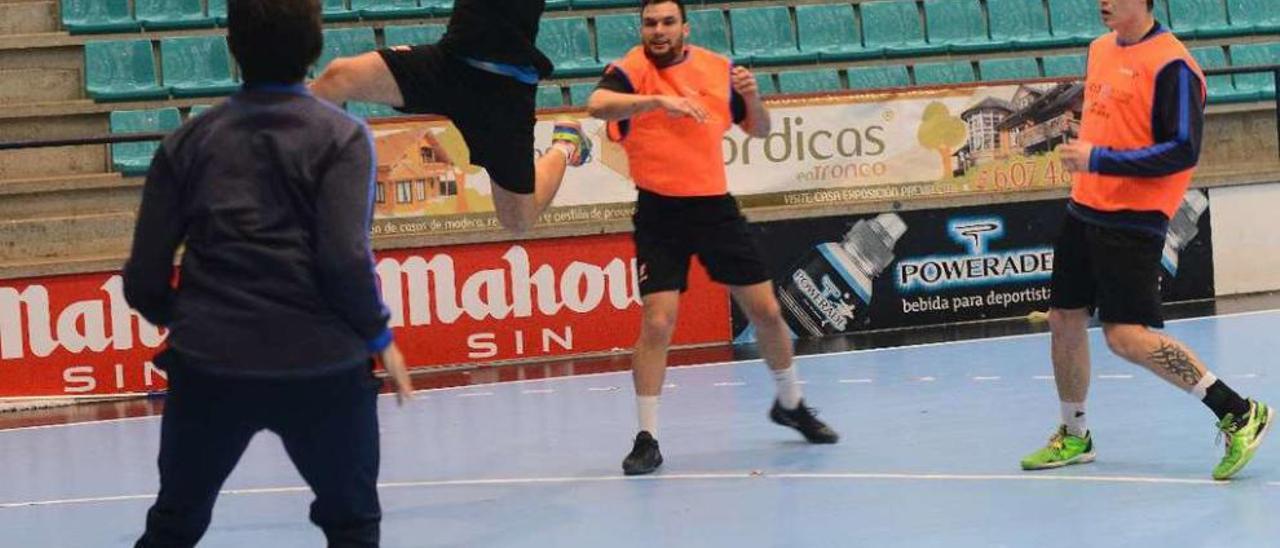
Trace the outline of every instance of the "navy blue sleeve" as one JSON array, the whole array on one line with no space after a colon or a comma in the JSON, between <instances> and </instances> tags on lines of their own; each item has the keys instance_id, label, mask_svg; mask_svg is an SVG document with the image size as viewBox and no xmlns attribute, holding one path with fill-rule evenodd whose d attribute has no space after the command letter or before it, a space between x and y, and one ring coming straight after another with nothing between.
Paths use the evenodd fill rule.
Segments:
<instances>
[{"instance_id":1,"label":"navy blue sleeve","mask_svg":"<svg viewBox=\"0 0 1280 548\"><path fill-rule=\"evenodd\" d=\"M153 325L166 326L172 321L175 296L175 291L171 284L174 273L174 260L177 248L185 238L187 229L182 200L182 192L165 147L160 147L154 156L145 181L142 199L134 234L130 256L124 267L124 290L126 301Z\"/></svg>"},{"instance_id":2,"label":"navy blue sleeve","mask_svg":"<svg viewBox=\"0 0 1280 548\"><path fill-rule=\"evenodd\" d=\"M373 142L367 130L362 127L343 143L334 161L321 176L316 199L315 248L320 288L327 302L366 341L370 352L379 352L388 346L392 340L387 324L389 313L382 301L375 274L370 237L376 179Z\"/></svg>"},{"instance_id":3,"label":"navy blue sleeve","mask_svg":"<svg viewBox=\"0 0 1280 548\"><path fill-rule=\"evenodd\" d=\"M596 89L601 89L614 92L630 94L634 93L634 88L626 76L620 70L614 69L611 65L607 70L600 80L597 84Z\"/></svg>"},{"instance_id":4,"label":"navy blue sleeve","mask_svg":"<svg viewBox=\"0 0 1280 548\"><path fill-rule=\"evenodd\" d=\"M1179 172L1193 167L1197 164L1201 147L1204 119L1204 102L1201 82L1184 62L1175 61L1162 69L1157 76L1152 121L1155 144L1149 147L1129 150L1119 150L1095 146L1090 158L1089 170L1103 174L1134 177L1159 177Z\"/></svg>"},{"instance_id":5,"label":"navy blue sleeve","mask_svg":"<svg viewBox=\"0 0 1280 548\"><path fill-rule=\"evenodd\" d=\"M747 111L745 99L742 95L735 90L731 90L731 111L733 123L740 124L744 122L747 116Z\"/></svg>"}]
</instances>

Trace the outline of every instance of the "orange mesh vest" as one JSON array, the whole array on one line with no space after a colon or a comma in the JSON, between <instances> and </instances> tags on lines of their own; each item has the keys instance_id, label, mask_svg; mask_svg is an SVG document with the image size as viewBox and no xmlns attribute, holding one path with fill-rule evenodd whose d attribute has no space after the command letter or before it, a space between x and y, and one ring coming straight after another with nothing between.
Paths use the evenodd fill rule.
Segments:
<instances>
[{"instance_id":1,"label":"orange mesh vest","mask_svg":"<svg viewBox=\"0 0 1280 548\"><path fill-rule=\"evenodd\" d=\"M613 121L608 124L609 139L620 142L627 154L631 177L639 188L661 195L679 197L724 195L727 191L722 145L723 135L732 127L730 78L731 62L726 58L698 47L688 46L685 60L664 68L656 67L646 56L642 47L636 47L609 68L621 72L629 81L635 94L680 96L700 102L710 115L704 124L687 117L673 118L661 109L641 113L627 120Z\"/></svg>"},{"instance_id":2,"label":"orange mesh vest","mask_svg":"<svg viewBox=\"0 0 1280 548\"><path fill-rule=\"evenodd\" d=\"M1116 33L1112 32L1093 41L1089 49L1080 139L1097 145L1122 150L1146 148L1155 144L1152 123L1156 78L1160 71L1171 62L1183 60L1200 79L1203 93L1204 77L1202 71L1182 43L1168 31L1132 46L1119 46ZM1194 167L1180 172L1160 177L1131 177L1104 175L1097 173L1075 173L1073 181L1072 200L1100 211L1160 211L1171 218L1176 211L1191 180Z\"/></svg>"}]
</instances>

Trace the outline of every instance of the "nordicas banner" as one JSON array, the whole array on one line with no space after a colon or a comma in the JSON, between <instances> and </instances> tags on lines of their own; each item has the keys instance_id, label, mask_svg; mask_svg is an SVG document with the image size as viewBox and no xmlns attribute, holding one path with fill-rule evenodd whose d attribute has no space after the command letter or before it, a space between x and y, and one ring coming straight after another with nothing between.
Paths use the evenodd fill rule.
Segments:
<instances>
[{"instance_id":1,"label":"nordicas banner","mask_svg":"<svg viewBox=\"0 0 1280 548\"><path fill-rule=\"evenodd\" d=\"M638 332L641 314L634 254L629 235L620 235L379 252L376 269L398 343L414 367L587 354L631 347ZM149 324L126 305L120 275L111 273L3 281L0 290L0 397L54 397L148 392L163 389L165 375L150 362L167 333ZM721 343L730 340L728 291L712 282L696 264L680 311L681 321L673 344Z\"/></svg>"},{"instance_id":2,"label":"nordicas banner","mask_svg":"<svg viewBox=\"0 0 1280 548\"><path fill-rule=\"evenodd\" d=\"M774 275L775 289L788 324L796 337L809 338L861 331L1023 316L1049 307L1054 242L1066 211L1064 199L950 209L913 211L865 216L802 219L756 224L752 227ZM1165 302L1209 298L1214 296L1208 197L1201 190L1188 191L1168 230L1163 257L1162 291ZM735 307L733 324L736 342L754 341L754 333Z\"/></svg>"},{"instance_id":3,"label":"nordicas banner","mask_svg":"<svg viewBox=\"0 0 1280 548\"><path fill-rule=\"evenodd\" d=\"M1051 149L1077 134L1082 96L1080 83L1040 83L769 101L774 131L764 138L752 138L735 128L725 135L722 148L731 191L748 207L870 202L967 193L1007 192L1069 186L1070 178ZM471 164L467 145L454 125L443 121L387 121L374 123L378 168L374 236L499 229L493 211L491 182L484 170ZM592 223L630 217L636 195L623 149L606 138L602 121L576 115L597 146L593 159L582 167L569 169L551 209L542 218L544 224ZM553 120L540 120L535 130L535 157L550 149Z\"/></svg>"}]
</instances>

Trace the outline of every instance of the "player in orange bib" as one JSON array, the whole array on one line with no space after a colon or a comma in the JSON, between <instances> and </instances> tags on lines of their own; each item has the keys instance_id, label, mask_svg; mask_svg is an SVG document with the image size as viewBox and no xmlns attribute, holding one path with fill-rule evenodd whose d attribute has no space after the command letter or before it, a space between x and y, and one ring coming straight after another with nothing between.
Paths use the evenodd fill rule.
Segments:
<instances>
[{"instance_id":1,"label":"player in orange bib","mask_svg":"<svg viewBox=\"0 0 1280 548\"><path fill-rule=\"evenodd\" d=\"M1215 376L1185 344L1150 328L1161 328L1160 264L1169 221L1183 199L1198 160L1206 99L1203 73L1183 44L1153 18L1151 0L1099 0L1102 21L1113 31L1095 40L1089 47L1080 140L1058 148L1063 164L1073 172L1073 187L1066 218L1055 248L1050 314L1052 357L1063 422L1047 446L1022 459L1022 468L1032 470L1086 463L1094 459L1093 437L1087 428L1084 403L1091 375L1086 330L1092 309L1097 308L1108 347L1118 355L1153 372L1204 402L1218 416L1218 426L1226 439L1226 453L1211 475L1216 479L1229 479L1249 462L1271 424L1273 410L1261 402L1244 399Z\"/></svg>"},{"instance_id":2,"label":"player in orange bib","mask_svg":"<svg viewBox=\"0 0 1280 548\"><path fill-rule=\"evenodd\" d=\"M750 135L763 139L770 131L769 113L762 105L754 75L719 55L684 43L690 31L681 0L641 0L641 45L610 65L587 105L591 115L608 121L609 139L620 143L628 156L630 173L639 190L634 237L639 266L644 316L632 363L640 430L622 467L627 475L650 473L663 463L656 438L658 398L664 381L667 351L675 328L680 293L686 289L690 259L696 254L714 281L729 285L732 295L757 330L760 349L775 378L778 394L769 416L776 423L797 429L811 443L836 443L838 435L818 419L804 403L792 359L792 343L773 291L772 282L735 200L728 192L721 141L735 123Z\"/></svg>"}]
</instances>

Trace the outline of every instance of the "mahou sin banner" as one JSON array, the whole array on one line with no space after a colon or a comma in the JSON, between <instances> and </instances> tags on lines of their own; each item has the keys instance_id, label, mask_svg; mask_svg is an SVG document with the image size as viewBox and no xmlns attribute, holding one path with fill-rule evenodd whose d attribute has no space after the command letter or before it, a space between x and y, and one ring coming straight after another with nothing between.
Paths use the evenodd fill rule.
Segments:
<instances>
[{"instance_id":1,"label":"mahou sin banner","mask_svg":"<svg viewBox=\"0 0 1280 548\"><path fill-rule=\"evenodd\" d=\"M390 251L378 254L376 268L398 343L414 367L575 355L631 347L638 331L641 314L634 254L629 235L621 235ZM0 281L0 397L99 395L147 392L164 389L164 374L150 362L167 335L127 307L120 274L107 273ZM727 342L730 334L727 290L712 283L696 263L680 311L681 322L674 341L678 345Z\"/></svg>"}]
</instances>

